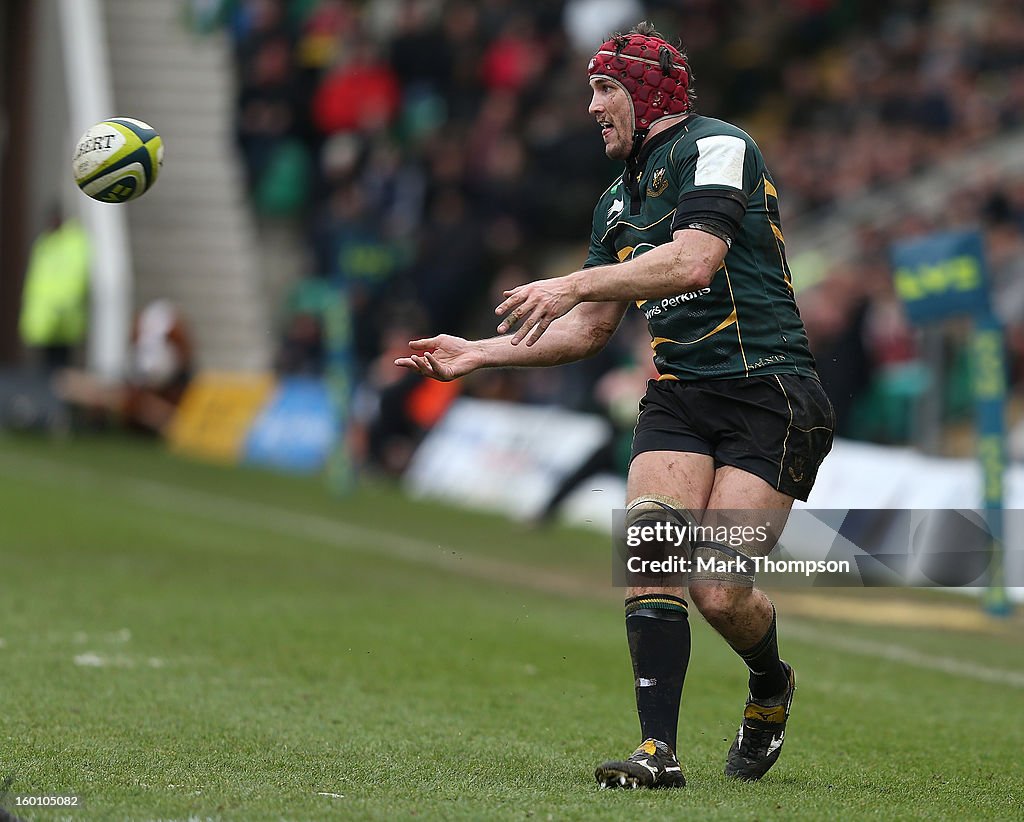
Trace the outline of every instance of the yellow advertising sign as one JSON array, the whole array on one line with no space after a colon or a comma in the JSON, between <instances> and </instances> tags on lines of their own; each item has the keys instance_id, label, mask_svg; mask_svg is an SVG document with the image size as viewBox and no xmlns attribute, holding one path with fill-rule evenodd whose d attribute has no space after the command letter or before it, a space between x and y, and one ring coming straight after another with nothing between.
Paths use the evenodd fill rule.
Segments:
<instances>
[{"instance_id":1,"label":"yellow advertising sign","mask_svg":"<svg viewBox=\"0 0 1024 822\"><path fill-rule=\"evenodd\" d=\"M171 449L176 452L220 463L236 463L240 461L246 437L255 419L269 399L276 386L275 377L269 373L208 372L201 372L190 384L169 427L168 438Z\"/></svg>"}]
</instances>

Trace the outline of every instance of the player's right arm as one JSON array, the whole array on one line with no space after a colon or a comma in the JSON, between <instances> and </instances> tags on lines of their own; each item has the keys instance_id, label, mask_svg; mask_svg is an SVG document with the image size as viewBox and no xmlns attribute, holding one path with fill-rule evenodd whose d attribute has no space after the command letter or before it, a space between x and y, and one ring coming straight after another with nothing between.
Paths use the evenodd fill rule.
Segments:
<instances>
[{"instance_id":1,"label":"player's right arm","mask_svg":"<svg viewBox=\"0 0 1024 822\"><path fill-rule=\"evenodd\" d=\"M597 302L580 304L552 324L543 338L533 347L513 346L509 335L471 341L463 338L445 334L409 342L413 354L395 360L395 365L419 371L423 375L442 381L449 381L483 368L554 366L586 358L595 354L605 346L619 325L629 303Z\"/></svg>"}]
</instances>

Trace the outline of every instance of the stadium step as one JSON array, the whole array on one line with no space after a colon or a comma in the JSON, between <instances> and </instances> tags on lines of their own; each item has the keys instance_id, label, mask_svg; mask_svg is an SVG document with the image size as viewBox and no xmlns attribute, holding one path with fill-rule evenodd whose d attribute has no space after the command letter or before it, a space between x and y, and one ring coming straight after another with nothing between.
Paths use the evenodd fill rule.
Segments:
<instances>
[{"instance_id":1,"label":"stadium step","mask_svg":"<svg viewBox=\"0 0 1024 822\"><path fill-rule=\"evenodd\" d=\"M180 0L103 0L116 112L144 120L160 131L165 143L165 164L154 191L127 208L135 281L134 296L136 304L162 296L179 303L195 334L199 367L248 370L268 368L273 356L265 263L275 256L264 253L247 201L244 176L233 142L234 70L230 45L225 34L197 35L185 26Z\"/></svg>"}]
</instances>

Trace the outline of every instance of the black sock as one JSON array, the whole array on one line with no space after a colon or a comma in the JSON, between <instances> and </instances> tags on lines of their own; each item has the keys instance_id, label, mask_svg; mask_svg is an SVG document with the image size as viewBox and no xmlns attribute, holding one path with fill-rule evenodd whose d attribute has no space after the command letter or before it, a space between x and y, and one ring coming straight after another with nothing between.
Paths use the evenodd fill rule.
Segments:
<instances>
[{"instance_id":1,"label":"black sock","mask_svg":"<svg viewBox=\"0 0 1024 822\"><path fill-rule=\"evenodd\" d=\"M636 701L643 739L651 738L664 742L675 750L681 693L690 655L690 630L685 599L663 594L646 594L627 599L625 604L627 636L635 679Z\"/></svg>"},{"instance_id":2,"label":"black sock","mask_svg":"<svg viewBox=\"0 0 1024 822\"><path fill-rule=\"evenodd\" d=\"M749 669L749 692L754 699L766 699L777 696L785 692L788 686L788 677L785 669L780 660L778 648L775 609L773 604L771 622L767 631L760 641L747 650L736 650Z\"/></svg>"}]
</instances>

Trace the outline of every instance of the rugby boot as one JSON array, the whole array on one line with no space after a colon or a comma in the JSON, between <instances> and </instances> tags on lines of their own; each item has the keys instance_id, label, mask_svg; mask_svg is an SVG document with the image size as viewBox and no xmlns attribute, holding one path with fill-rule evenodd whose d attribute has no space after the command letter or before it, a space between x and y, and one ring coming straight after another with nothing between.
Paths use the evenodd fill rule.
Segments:
<instances>
[{"instance_id":1,"label":"rugby boot","mask_svg":"<svg viewBox=\"0 0 1024 822\"><path fill-rule=\"evenodd\" d=\"M778 761L784 741L786 727L796 687L794 669L783 661L789 684L785 692L778 697L766 700L757 700L748 695L741 725L729 751L724 773L728 776L746 781L757 781Z\"/></svg>"},{"instance_id":2,"label":"rugby boot","mask_svg":"<svg viewBox=\"0 0 1024 822\"><path fill-rule=\"evenodd\" d=\"M628 759L619 761L607 761L595 769L595 778L601 788L677 788L684 787L686 782L679 763L672 749L666 744L654 739L646 739Z\"/></svg>"}]
</instances>

